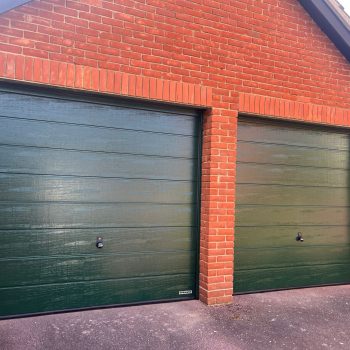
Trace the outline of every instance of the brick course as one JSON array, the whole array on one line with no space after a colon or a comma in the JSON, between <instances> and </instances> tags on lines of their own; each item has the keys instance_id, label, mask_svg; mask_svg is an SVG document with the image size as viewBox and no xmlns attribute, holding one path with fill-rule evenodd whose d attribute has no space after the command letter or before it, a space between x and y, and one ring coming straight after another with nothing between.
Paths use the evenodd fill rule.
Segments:
<instances>
[{"instance_id":1,"label":"brick course","mask_svg":"<svg viewBox=\"0 0 350 350\"><path fill-rule=\"evenodd\" d=\"M232 301L236 144L237 118L240 113L350 127L350 64L312 20L296 0L83 0L35 0L0 16L0 78L80 89L195 106L207 107L204 120L203 141L201 221L200 264L200 299L209 304L226 303Z\"/></svg>"}]
</instances>

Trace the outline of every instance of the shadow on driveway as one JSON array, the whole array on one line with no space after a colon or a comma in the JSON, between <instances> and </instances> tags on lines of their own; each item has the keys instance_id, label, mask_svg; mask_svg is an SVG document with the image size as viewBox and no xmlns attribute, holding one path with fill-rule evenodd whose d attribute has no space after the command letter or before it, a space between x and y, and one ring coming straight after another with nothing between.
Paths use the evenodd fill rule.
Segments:
<instances>
[{"instance_id":1,"label":"shadow on driveway","mask_svg":"<svg viewBox=\"0 0 350 350\"><path fill-rule=\"evenodd\" d=\"M88 311L0 321L0 349L5 350L27 350L38 349L43 350L118 349L161 349L202 349L220 350L237 349L346 349L350 349L350 285L304 289L236 296L232 305L211 307L207 307L198 301L179 302Z\"/></svg>"}]
</instances>

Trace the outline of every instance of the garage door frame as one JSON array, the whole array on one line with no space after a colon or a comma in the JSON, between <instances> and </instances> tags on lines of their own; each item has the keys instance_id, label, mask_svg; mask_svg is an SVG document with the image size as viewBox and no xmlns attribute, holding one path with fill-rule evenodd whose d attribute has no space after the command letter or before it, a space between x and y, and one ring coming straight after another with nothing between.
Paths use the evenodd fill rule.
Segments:
<instances>
[{"instance_id":1,"label":"garage door frame","mask_svg":"<svg viewBox=\"0 0 350 350\"><path fill-rule=\"evenodd\" d=\"M147 304L188 300L199 299L199 261L200 239L200 231L201 227L200 223L201 209L201 168L203 133L203 114L206 109L200 106L184 105L168 102L161 102L156 100L136 98L116 95L100 92L81 90L38 84L4 80L0 80L0 91L4 91L35 96L47 97L57 99L71 101L79 101L87 103L106 105L118 107L123 107L138 110L143 110L159 112L166 112L172 114L182 114L198 118L197 129L198 140L197 145L197 165L196 208L194 211L194 217L197 227L194 244L196 245L195 256L195 264L194 268L195 272L195 290L192 296L184 296L174 299L166 299L115 304L68 309L11 315L7 316L0 316L0 319L8 319L28 317L39 315L73 312L84 310L101 309L134 305Z\"/></svg>"},{"instance_id":2,"label":"garage door frame","mask_svg":"<svg viewBox=\"0 0 350 350\"><path fill-rule=\"evenodd\" d=\"M294 127L295 129L308 130L313 130L322 132L335 133L348 134L350 139L350 127L329 124L318 122L313 123L308 121L288 119L280 117L273 117L266 115L259 115L251 113L240 112L238 116L237 129L237 146L238 144L238 132L240 123L243 121L268 125L277 125ZM249 294L282 290L297 289L310 288L323 286L344 285L350 283L350 281L348 282L312 284L303 286L280 288L276 288L248 291L236 292L234 286L233 291L233 295ZM234 245L234 262L233 281L235 287L235 255L236 243ZM236 200L234 209L235 214L238 203ZM236 170L238 167L238 157L237 155L236 166ZM237 219L234 226L236 232ZM234 240L236 242L236 233L235 231ZM235 186L237 186L237 177Z\"/></svg>"}]
</instances>

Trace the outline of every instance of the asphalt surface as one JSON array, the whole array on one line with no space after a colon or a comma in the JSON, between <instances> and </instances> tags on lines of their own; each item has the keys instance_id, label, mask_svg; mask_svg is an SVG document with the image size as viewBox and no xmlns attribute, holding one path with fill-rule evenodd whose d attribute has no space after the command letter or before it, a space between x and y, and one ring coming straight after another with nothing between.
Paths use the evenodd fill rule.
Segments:
<instances>
[{"instance_id":1,"label":"asphalt surface","mask_svg":"<svg viewBox=\"0 0 350 350\"><path fill-rule=\"evenodd\" d=\"M236 296L233 305L208 307L198 301L190 301L106 309L0 321L0 350L20 350L91 349L95 350L122 349L134 350L141 349L186 349L217 350L226 349L279 349L350 349L350 285L274 292Z\"/></svg>"}]
</instances>

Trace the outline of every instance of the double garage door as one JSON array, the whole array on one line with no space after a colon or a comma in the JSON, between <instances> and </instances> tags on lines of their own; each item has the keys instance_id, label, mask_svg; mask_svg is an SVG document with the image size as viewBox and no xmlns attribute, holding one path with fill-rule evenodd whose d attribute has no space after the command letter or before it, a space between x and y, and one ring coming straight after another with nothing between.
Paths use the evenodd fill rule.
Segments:
<instances>
[{"instance_id":1,"label":"double garage door","mask_svg":"<svg viewBox=\"0 0 350 350\"><path fill-rule=\"evenodd\" d=\"M92 96L88 98L61 92L35 91L31 89L12 89L7 86L0 91L0 317L14 315L158 300L195 297L198 229L198 186L199 118L197 112L183 109L168 110L131 103L116 105L114 99Z\"/></svg>"},{"instance_id":2,"label":"double garage door","mask_svg":"<svg viewBox=\"0 0 350 350\"><path fill-rule=\"evenodd\" d=\"M197 285L198 237L200 119L197 112L191 110L122 102L111 98L15 87L5 85L0 88L0 317L63 310L160 300L195 298ZM269 122L249 118L240 120L238 131L234 289L235 293L350 282L350 138L348 133L331 129L306 127L287 123ZM295 240L299 232L303 240Z\"/></svg>"},{"instance_id":3,"label":"double garage door","mask_svg":"<svg viewBox=\"0 0 350 350\"><path fill-rule=\"evenodd\" d=\"M327 128L314 128L290 123L258 121L251 118L240 120L238 135L237 190L235 245L235 264L234 289L237 293L342 283L350 283L350 140L349 133Z\"/></svg>"}]
</instances>

